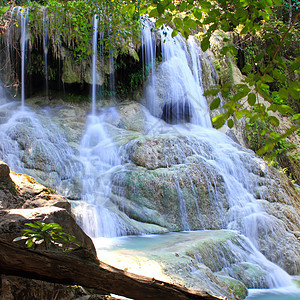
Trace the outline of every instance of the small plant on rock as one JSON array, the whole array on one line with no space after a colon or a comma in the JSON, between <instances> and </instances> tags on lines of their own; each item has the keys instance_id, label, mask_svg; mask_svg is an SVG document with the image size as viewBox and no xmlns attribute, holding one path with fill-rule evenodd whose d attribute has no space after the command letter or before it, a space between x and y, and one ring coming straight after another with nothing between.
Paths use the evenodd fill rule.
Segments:
<instances>
[{"instance_id":1,"label":"small plant on rock","mask_svg":"<svg viewBox=\"0 0 300 300\"><path fill-rule=\"evenodd\" d=\"M77 242L75 237L64 232L62 228L59 224L55 223L48 223L48 224L41 222L37 221L34 223L24 223L31 228L27 229L24 229L24 234L20 237L18 237L13 240L14 242L22 240L26 240L25 244L28 248L32 248L36 249L39 245L43 245L46 250L53 249L61 249L64 251L70 251L76 248L82 246Z\"/></svg>"}]
</instances>

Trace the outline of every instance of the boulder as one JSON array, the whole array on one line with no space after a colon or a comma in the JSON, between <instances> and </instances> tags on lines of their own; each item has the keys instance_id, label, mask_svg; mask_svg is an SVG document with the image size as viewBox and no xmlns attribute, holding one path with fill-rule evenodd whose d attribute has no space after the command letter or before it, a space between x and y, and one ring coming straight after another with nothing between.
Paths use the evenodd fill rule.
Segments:
<instances>
[{"instance_id":1,"label":"boulder","mask_svg":"<svg viewBox=\"0 0 300 300\"><path fill-rule=\"evenodd\" d=\"M8 166L8 165L1 161L0 162L0 181L6 181L10 179L9 175L10 171L9 167Z\"/></svg>"},{"instance_id":2,"label":"boulder","mask_svg":"<svg viewBox=\"0 0 300 300\"><path fill-rule=\"evenodd\" d=\"M53 190L45 187L38 183L31 177L27 175L10 172L11 182L9 185L1 183L0 188L0 238L12 242L14 238L22 236L26 227L25 223L39 221L47 223L58 223L63 227L63 231L76 237L76 241L80 243L85 248L89 250L92 255L96 256L96 252L92 241L83 231L76 222L75 218L71 211L71 205L63 196L59 195Z\"/></svg>"}]
</instances>

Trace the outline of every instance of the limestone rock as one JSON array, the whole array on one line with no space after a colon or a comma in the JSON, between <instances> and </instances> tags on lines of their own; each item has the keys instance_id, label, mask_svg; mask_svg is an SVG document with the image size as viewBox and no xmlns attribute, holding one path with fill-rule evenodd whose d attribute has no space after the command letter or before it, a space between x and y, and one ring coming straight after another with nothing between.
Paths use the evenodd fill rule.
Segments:
<instances>
[{"instance_id":1,"label":"limestone rock","mask_svg":"<svg viewBox=\"0 0 300 300\"><path fill-rule=\"evenodd\" d=\"M2 181L11 179L10 178L9 176L10 170L9 168L8 165L1 161L0 162L0 180Z\"/></svg>"},{"instance_id":2,"label":"limestone rock","mask_svg":"<svg viewBox=\"0 0 300 300\"><path fill-rule=\"evenodd\" d=\"M88 249L94 255L96 255L95 249L91 240L82 230L77 224L71 210L70 204L64 197L59 195L54 191L39 184L30 176L22 174L11 173L13 187L5 185L1 185L0 190L1 195L0 202L0 238L11 241L15 238L22 235L23 231L26 227L25 223L37 221L41 221L47 223L59 223L63 228L64 232L75 236L77 241L82 244L83 247Z\"/></svg>"}]
</instances>

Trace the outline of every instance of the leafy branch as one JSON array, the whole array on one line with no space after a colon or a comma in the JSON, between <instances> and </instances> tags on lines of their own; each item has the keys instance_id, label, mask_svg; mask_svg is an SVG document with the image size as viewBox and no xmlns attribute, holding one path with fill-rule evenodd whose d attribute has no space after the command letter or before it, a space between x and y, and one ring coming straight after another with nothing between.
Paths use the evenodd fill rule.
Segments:
<instances>
[{"instance_id":1,"label":"leafy branch","mask_svg":"<svg viewBox=\"0 0 300 300\"><path fill-rule=\"evenodd\" d=\"M36 248L41 245L44 245L45 249L48 250L52 248L57 249L61 249L64 251L69 251L81 246L80 243L76 242L76 238L75 237L64 232L62 228L59 224L55 223L48 223L48 224L41 222L37 221L34 223L25 223L26 226L31 227L28 229L24 229L24 234L20 237L15 238L13 241L15 242L25 240L25 243L28 248Z\"/></svg>"}]
</instances>

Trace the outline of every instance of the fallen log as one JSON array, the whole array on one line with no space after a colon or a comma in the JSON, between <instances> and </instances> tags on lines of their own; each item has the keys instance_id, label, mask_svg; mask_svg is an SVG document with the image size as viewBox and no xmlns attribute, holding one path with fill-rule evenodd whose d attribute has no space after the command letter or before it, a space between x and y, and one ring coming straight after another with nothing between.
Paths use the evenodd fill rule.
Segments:
<instances>
[{"instance_id":1,"label":"fallen log","mask_svg":"<svg viewBox=\"0 0 300 300\"><path fill-rule=\"evenodd\" d=\"M190 289L154 279L120 270L91 257L89 259L80 257L80 251L73 251L68 253L56 251L40 251L28 249L0 239L0 274L11 275L15 275L32 279L36 279L65 284L75 284L90 288L98 289L137 300L177 300L200 299L211 300L222 299L211 295L204 291L198 291Z\"/></svg>"}]
</instances>

